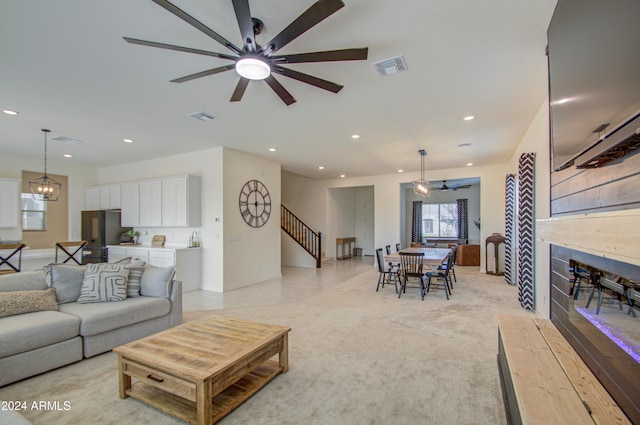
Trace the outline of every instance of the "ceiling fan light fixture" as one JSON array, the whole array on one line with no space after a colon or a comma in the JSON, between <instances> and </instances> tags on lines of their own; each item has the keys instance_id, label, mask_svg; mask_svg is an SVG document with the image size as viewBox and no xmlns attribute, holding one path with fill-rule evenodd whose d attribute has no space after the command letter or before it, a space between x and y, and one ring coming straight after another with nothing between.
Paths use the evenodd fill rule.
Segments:
<instances>
[{"instance_id":1,"label":"ceiling fan light fixture","mask_svg":"<svg viewBox=\"0 0 640 425\"><path fill-rule=\"evenodd\" d=\"M256 58L250 57L246 57L237 61L235 68L237 73L242 77L252 80L263 80L270 76L271 71L270 66L264 61Z\"/></svg>"}]
</instances>

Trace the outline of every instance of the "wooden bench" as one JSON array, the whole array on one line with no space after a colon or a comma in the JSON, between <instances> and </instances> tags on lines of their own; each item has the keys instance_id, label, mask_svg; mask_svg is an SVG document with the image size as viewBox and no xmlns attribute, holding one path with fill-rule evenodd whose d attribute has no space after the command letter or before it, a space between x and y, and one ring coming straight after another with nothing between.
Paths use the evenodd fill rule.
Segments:
<instances>
[{"instance_id":1,"label":"wooden bench","mask_svg":"<svg viewBox=\"0 0 640 425\"><path fill-rule=\"evenodd\" d=\"M630 424L630 422L601 384L551 321L532 317L498 315L499 337L498 363L508 419L511 424L589 424Z\"/></svg>"}]
</instances>

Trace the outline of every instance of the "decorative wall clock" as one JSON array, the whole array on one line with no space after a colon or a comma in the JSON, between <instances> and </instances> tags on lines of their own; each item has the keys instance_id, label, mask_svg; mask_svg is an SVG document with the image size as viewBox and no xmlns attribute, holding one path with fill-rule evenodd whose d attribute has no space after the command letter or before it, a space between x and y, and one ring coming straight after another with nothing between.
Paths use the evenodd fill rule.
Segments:
<instances>
[{"instance_id":1,"label":"decorative wall clock","mask_svg":"<svg viewBox=\"0 0 640 425\"><path fill-rule=\"evenodd\" d=\"M245 222L251 226L256 228L261 227L268 221L271 211L271 198L268 190L264 184L257 180L250 180L241 188L239 199L239 204L240 212Z\"/></svg>"}]
</instances>

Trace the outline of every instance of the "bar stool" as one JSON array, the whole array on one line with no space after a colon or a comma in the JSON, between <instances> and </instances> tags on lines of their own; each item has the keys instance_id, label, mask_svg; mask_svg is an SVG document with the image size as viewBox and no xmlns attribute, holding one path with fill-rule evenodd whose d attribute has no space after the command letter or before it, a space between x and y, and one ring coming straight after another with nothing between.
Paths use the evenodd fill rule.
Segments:
<instances>
[{"instance_id":1,"label":"bar stool","mask_svg":"<svg viewBox=\"0 0 640 425\"><path fill-rule=\"evenodd\" d=\"M22 252L23 249L26 245L22 243L17 243L13 244L0 244L0 274L4 274L20 272L21 268Z\"/></svg>"},{"instance_id":2,"label":"bar stool","mask_svg":"<svg viewBox=\"0 0 640 425\"><path fill-rule=\"evenodd\" d=\"M83 240L81 241L75 241L57 242L55 245L55 263L59 263L58 258L60 253L61 257L63 254L66 258L62 262L63 264L68 262L72 260L74 262L78 265L82 264L84 248L87 244L87 242ZM77 255L79 258L78 260Z\"/></svg>"}]
</instances>

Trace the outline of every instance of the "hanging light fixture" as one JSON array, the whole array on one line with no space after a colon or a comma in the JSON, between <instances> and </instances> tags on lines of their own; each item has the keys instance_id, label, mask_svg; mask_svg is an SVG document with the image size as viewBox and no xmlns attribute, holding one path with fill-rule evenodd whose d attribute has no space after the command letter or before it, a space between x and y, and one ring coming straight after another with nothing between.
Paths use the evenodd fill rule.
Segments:
<instances>
[{"instance_id":1,"label":"hanging light fixture","mask_svg":"<svg viewBox=\"0 0 640 425\"><path fill-rule=\"evenodd\" d=\"M57 201L60 194L61 184L47 175L47 134L51 131L47 129L42 129L44 136L44 175L37 179L30 181L29 184L34 199L45 201Z\"/></svg>"},{"instance_id":2,"label":"hanging light fixture","mask_svg":"<svg viewBox=\"0 0 640 425\"><path fill-rule=\"evenodd\" d=\"M413 186L414 193L421 196L426 197L431 196L431 187L428 182L424 178L424 159L426 155L426 151L422 149L418 151L421 156L421 172L420 179L412 182Z\"/></svg>"}]
</instances>

